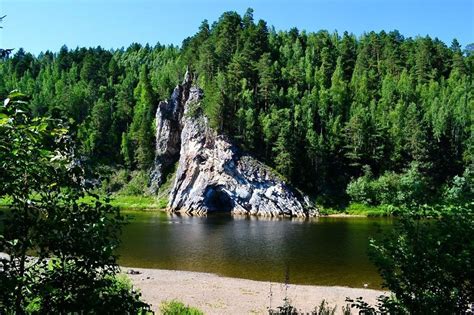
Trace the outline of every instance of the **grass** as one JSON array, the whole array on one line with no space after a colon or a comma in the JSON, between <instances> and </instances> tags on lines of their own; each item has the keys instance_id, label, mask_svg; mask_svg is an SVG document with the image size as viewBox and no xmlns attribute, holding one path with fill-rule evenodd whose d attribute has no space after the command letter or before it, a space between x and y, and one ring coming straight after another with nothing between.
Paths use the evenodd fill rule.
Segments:
<instances>
[{"instance_id":1,"label":"grass","mask_svg":"<svg viewBox=\"0 0 474 315\"><path fill-rule=\"evenodd\" d=\"M166 209L168 201L167 198L167 192L169 192L169 187L163 187L165 188L158 193L158 196L150 196L140 195L142 196L117 194L111 196L110 204L114 206L123 209L150 210L162 210ZM321 208L319 212L323 215L333 215L342 214L362 216L373 217L382 217L391 216L393 212L392 207L386 205L376 206L369 206L358 203L350 203L348 207L340 209L334 208ZM0 198L0 207L8 207L11 203L11 199L5 198ZM93 197L85 197L82 201L87 202L93 202Z\"/></svg>"},{"instance_id":2,"label":"grass","mask_svg":"<svg viewBox=\"0 0 474 315\"><path fill-rule=\"evenodd\" d=\"M179 301L175 300L171 300L173 301L166 301L161 303L160 306L160 310L161 314L166 315L204 315L204 313L198 309L193 307L187 306L183 303Z\"/></svg>"},{"instance_id":3,"label":"grass","mask_svg":"<svg viewBox=\"0 0 474 315\"><path fill-rule=\"evenodd\" d=\"M147 196L140 196L122 195L119 194L110 196L110 204L121 209L153 210L164 210L167 206L167 198L164 196L159 197ZM11 199L7 198L0 198L0 207L8 207L11 203ZM88 196L80 200L81 202L90 203L94 201L93 197ZM105 198L104 195L101 199Z\"/></svg>"},{"instance_id":4,"label":"grass","mask_svg":"<svg viewBox=\"0 0 474 315\"><path fill-rule=\"evenodd\" d=\"M111 200L111 204L122 209L126 208L129 209L131 208L136 209L157 209L155 210L165 209L167 205L167 198L157 198L150 196L134 196L118 195L114 195Z\"/></svg>"},{"instance_id":5,"label":"grass","mask_svg":"<svg viewBox=\"0 0 474 315\"><path fill-rule=\"evenodd\" d=\"M167 199L163 197L157 198L157 197L141 195L141 196L127 195L118 194L110 196L110 204L115 207L122 209L150 210L164 210L167 206ZM86 203L93 202L94 198L90 197L84 197L81 201Z\"/></svg>"},{"instance_id":6,"label":"grass","mask_svg":"<svg viewBox=\"0 0 474 315\"><path fill-rule=\"evenodd\" d=\"M370 206L359 203L351 203L345 208L340 209L330 208L322 208L319 212L323 215L334 215L341 214L362 216L373 217L384 217L391 216L393 212L393 207L386 205L374 206Z\"/></svg>"},{"instance_id":7,"label":"grass","mask_svg":"<svg viewBox=\"0 0 474 315\"><path fill-rule=\"evenodd\" d=\"M7 197L3 198L0 198L0 207L5 207L10 205L12 201L11 198Z\"/></svg>"}]
</instances>

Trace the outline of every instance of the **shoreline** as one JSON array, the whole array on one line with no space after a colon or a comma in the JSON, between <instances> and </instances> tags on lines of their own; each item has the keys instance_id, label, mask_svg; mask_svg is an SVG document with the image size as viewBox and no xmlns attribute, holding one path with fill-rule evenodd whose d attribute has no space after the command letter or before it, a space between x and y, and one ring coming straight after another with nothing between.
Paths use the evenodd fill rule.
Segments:
<instances>
[{"instance_id":1,"label":"shoreline","mask_svg":"<svg viewBox=\"0 0 474 315\"><path fill-rule=\"evenodd\" d=\"M255 215L249 214L229 213L231 216L242 217L265 218L276 219L301 219L324 218L369 218L368 214L349 214L342 212L339 213L323 214L317 216L309 217L291 217L282 215L274 217L270 216ZM205 217L211 215L226 215L227 213L214 213L202 215L193 215L183 212L173 212L169 211L165 208L161 208L145 207L142 208L138 207L131 207L117 206L125 213L128 211L133 212L137 212L152 213L154 212L159 213L164 213L172 215L183 216L190 216ZM384 217L383 215L378 217Z\"/></svg>"},{"instance_id":2,"label":"shoreline","mask_svg":"<svg viewBox=\"0 0 474 315\"><path fill-rule=\"evenodd\" d=\"M353 298L362 297L370 304L375 305L377 297L388 292L373 289L355 288L336 286L299 285L291 284L286 287L283 283L250 280L238 278L224 277L210 273L172 270L122 267L122 271L130 278L135 288L139 289L145 302L152 304L153 311L158 311L161 303L165 301L178 300L187 305L198 308L206 314L267 314L270 306L274 309L279 306L283 305L283 299L286 291L292 305L302 312L311 312L315 306L319 306L322 300L326 300L330 307L338 306L336 314L342 313L342 306L346 306L345 297ZM138 274L130 273L131 269Z\"/></svg>"}]
</instances>

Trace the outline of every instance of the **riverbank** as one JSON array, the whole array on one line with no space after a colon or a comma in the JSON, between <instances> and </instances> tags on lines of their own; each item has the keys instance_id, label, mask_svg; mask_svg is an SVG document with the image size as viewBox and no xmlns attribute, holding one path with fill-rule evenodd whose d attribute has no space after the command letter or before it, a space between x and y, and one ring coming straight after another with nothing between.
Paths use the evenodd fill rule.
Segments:
<instances>
[{"instance_id":1,"label":"riverbank","mask_svg":"<svg viewBox=\"0 0 474 315\"><path fill-rule=\"evenodd\" d=\"M346 208L341 209L325 208L321 208L320 211L321 216L342 218L347 217L386 217L391 216L391 209L387 206L368 206L351 202ZM111 196L111 204L125 210L133 210L162 211L166 209L167 203L166 198L158 198L150 196L139 196L117 195Z\"/></svg>"},{"instance_id":2,"label":"riverbank","mask_svg":"<svg viewBox=\"0 0 474 315\"><path fill-rule=\"evenodd\" d=\"M214 274L206 273L155 269L123 268L124 272L128 272L134 286L140 290L145 301L152 304L152 309L157 312L162 301L178 300L187 305L195 307L201 310L206 314L268 314L267 310L270 306L274 308L283 305L283 300L285 296L285 284L235 278L223 277ZM302 312L310 312L325 299L330 306L337 306L337 314L341 314L342 306L346 306L345 297L357 298L362 296L369 304L375 304L378 296L387 292L369 289L334 286L322 286L294 285L290 284L287 289L287 295L292 305ZM139 274L130 274L131 269Z\"/></svg>"},{"instance_id":3,"label":"riverbank","mask_svg":"<svg viewBox=\"0 0 474 315\"><path fill-rule=\"evenodd\" d=\"M115 194L110 197L110 204L123 210L155 211L165 211L168 202L166 198L161 197L161 198L143 195L129 195ZM326 217L336 217L340 218L349 217L387 217L392 216L393 209L386 205L378 206L367 206L362 204L352 203L345 208L338 209L330 208L320 208L320 215ZM4 199L0 199L0 207L8 207L11 203L10 199L2 198ZM93 201L93 197L86 197L81 200L89 203Z\"/></svg>"},{"instance_id":4,"label":"riverbank","mask_svg":"<svg viewBox=\"0 0 474 315\"><path fill-rule=\"evenodd\" d=\"M151 196L139 195L120 195L119 194L110 196L110 204L115 207L125 210L148 210L152 211L165 210L167 203L166 199ZM7 207L11 205L12 201L10 198L0 198L0 207ZM95 198L89 196L81 199L80 202L90 203L94 202ZM103 200L107 197L104 195L99 196Z\"/></svg>"},{"instance_id":5,"label":"riverbank","mask_svg":"<svg viewBox=\"0 0 474 315\"><path fill-rule=\"evenodd\" d=\"M392 216L395 209L393 206L388 205L370 206L358 203L349 203L346 208L341 208L337 209L333 208L326 208L322 207L320 210L320 214L323 216L338 217L387 217Z\"/></svg>"}]
</instances>

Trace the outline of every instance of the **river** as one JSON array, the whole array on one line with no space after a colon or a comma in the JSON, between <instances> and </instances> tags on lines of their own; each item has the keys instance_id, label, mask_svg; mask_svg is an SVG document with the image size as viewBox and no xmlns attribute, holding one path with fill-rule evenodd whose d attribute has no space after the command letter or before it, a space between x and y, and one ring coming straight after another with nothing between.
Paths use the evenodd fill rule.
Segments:
<instances>
[{"instance_id":1,"label":"river","mask_svg":"<svg viewBox=\"0 0 474 315\"><path fill-rule=\"evenodd\" d=\"M204 217L195 217L171 215L163 212L124 211L131 222L123 229L122 244L119 250L119 262L122 266L207 272L225 276L276 282L284 282L288 270L289 283L317 285L332 285L356 287L380 288L381 280L374 266L367 256L369 237L380 237L380 232L391 228L393 220L384 218L349 218L277 219L224 215L215 215Z\"/></svg>"}]
</instances>

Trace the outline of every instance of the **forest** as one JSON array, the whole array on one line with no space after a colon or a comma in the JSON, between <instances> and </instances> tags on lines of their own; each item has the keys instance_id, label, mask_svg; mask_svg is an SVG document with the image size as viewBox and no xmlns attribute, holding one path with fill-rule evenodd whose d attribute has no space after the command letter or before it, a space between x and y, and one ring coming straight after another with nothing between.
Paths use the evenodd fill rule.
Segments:
<instances>
[{"instance_id":1,"label":"forest","mask_svg":"<svg viewBox=\"0 0 474 315\"><path fill-rule=\"evenodd\" d=\"M69 48L64 46L57 52L46 51L36 56L19 48L0 62L0 98L4 99L12 90L18 90L29 97L28 101L32 115L66 119L76 141L81 160L92 175L99 174L103 188L109 192L124 191L127 182L140 184L137 189L128 189L129 194L145 194L148 175L154 160L154 119L158 101L168 98L174 86L181 81L186 69L190 69L204 93L203 110L216 130L227 135L245 151L266 163L321 205L340 207L352 202L371 206L452 203L472 200L474 133L472 123L474 103L474 44L463 48L455 38L449 46L438 39L429 37L405 37L397 31L368 32L358 37L348 32L341 33L325 31L309 32L295 28L285 31L277 31L262 20L254 21L252 8L242 16L235 12L225 12L214 24L204 20L196 34L183 40L181 46L131 44L128 48L109 50L101 48Z\"/></svg>"}]
</instances>

